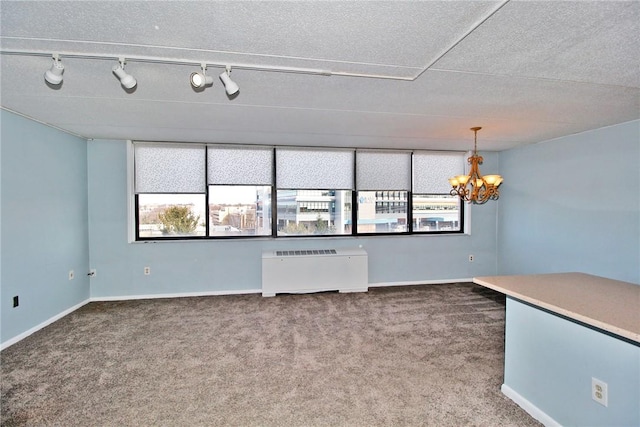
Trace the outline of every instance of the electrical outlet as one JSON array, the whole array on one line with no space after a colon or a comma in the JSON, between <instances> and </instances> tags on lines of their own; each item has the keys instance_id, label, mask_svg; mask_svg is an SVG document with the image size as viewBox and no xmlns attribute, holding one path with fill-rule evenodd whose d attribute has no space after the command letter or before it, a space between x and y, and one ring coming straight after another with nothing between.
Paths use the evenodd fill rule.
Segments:
<instances>
[{"instance_id":1,"label":"electrical outlet","mask_svg":"<svg viewBox=\"0 0 640 427\"><path fill-rule=\"evenodd\" d=\"M73 280L75 276L74 271L75 270L70 270L68 276L69 280Z\"/></svg>"},{"instance_id":2,"label":"electrical outlet","mask_svg":"<svg viewBox=\"0 0 640 427\"><path fill-rule=\"evenodd\" d=\"M14 308L19 306L19 296L14 296L13 299L13 306Z\"/></svg>"},{"instance_id":3,"label":"electrical outlet","mask_svg":"<svg viewBox=\"0 0 640 427\"><path fill-rule=\"evenodd\" d=\"M603 406L608 407L608 388L607 383L596 378L592 378L592 399Z\"/></svg>"},{"instance_id":4,"label":"electrical outlet","mask_svg":"<svg viewBox=\"0 0 640 427\"><path fill-rule=\"evenodd\" d=\"M148 267L144 267L144 275L149 275L151 274L151 270L150 267L146 266Z\"/></svg>"},{"instance_id":5,"label":"electrical outlet","mask_svg":"<svg viewBox=\"0 0 640 427\"><path fill-rule=\"evenodd\" d=\"M474 255L469 255L469 256L468 258L469 262L474 262Z\"/></svg>"}]
</instances>

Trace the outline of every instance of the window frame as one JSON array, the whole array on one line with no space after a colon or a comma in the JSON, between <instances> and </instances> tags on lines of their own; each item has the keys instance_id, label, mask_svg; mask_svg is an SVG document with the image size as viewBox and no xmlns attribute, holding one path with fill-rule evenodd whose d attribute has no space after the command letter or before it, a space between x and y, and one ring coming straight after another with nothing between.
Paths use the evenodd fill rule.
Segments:
<instances>
[{"instance_id":1,"label":"window frame","mask_svg":"<svg viewBox=\"0 0 640 427\"><path fill-rule=\"evenodd\" d=\"M278 190L287 190L276 186L277 163L276 156L276 146L266 145L250 145L246 148L254 147L263 149L267 148L272 149L274 153L271 166L272 180L270 187L271 197L271 234L215 236L210 235L211 230L210 217L209 197L210 185L207 176L207 164L205 163L205 191L203 195L205 200L205 236L197 236L140 237L140 206L139 195L135 191L135 159L134 152L136 143L161 145L165 142L127 140L127 171L129 195L127 203L129 211L128 238L130 243L140 242L144 243L153 242L176 241L206 241L247 239L252 240L303 238L337 238L390 236L422 236L445 235L463 235L470 234L470 216L469 205L458 199L459 213L459 230L432 230L426 231L414 230L413 193L413 181L409 190L375 190L374 193L385 192L389 195L389 202L403 202L398 196L398 191L406 191L407 218L406 231L398 232L358 232L358 212L359 208L358 195L361 191L373 191L371 190L359 190L356 181L357 155L354 156L354 189L348 189L351 193L350 203L351 229L350 233L340 234L320 234L278 235ZM206 149L205 161L206 163L209 154L208 146L231 147L237 147L239 144L203 143L183 143L193 145L205 145ZM287 147L281 148L296 148L318 150L343 150L346 148L324 147ZM413 168L413 151L424 153L425 150L397 150L382 149L378 151L386 151L410 152L412 157L410 167ZM339 191L343 189L331 189L328 191ZM368 151L377 151L376 149L364 149ZM452 150L450 153L461 153ZM448 194L434 194L432 195L448 195ZM167 142L168 145L176 142Z\"/></svg>"}]
</instances>

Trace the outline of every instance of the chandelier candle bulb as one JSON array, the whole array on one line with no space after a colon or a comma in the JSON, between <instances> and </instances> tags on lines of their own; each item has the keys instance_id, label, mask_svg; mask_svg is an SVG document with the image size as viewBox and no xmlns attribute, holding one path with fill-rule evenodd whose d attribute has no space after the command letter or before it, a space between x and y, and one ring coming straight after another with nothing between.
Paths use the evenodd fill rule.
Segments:
<instances>
[{"instance_id":1,"label":"chandelier candle bulb","mask_svg":"<svg viewBox=\"0 0 640 427\"><path fill-rule=\"evenodd\" d=\"M472 156L468 158L468 162L471 166L470 171L468 175L460 175L448 179L452 187L450 194L470 203L479 204L483 204L490 200L497 200L499 196L498 186L502 183L503 178L497 174L482 176L479 170L479 165L483 163L483 158L477 154L477 133L482 127L474 127L470 129L474 132L474 150Z\"/></svg>"}]
</instances>

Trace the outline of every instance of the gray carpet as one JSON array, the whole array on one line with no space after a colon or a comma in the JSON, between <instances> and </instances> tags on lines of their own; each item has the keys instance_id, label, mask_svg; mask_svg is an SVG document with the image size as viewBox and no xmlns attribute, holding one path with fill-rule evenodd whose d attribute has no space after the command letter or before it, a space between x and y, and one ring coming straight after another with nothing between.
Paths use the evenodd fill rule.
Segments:
<instances>
[{"instance_id":1,"label":"gray carpet","mask_svg":"<svg viewBox=\"0 0 640 427\"><path fill-rule=\"evenodd\" d=\"M536 426L540 425L501 393L504 343L504 300L499 294L469 283L371 289L368 293L352 294L325 293L308 295L282 295L272 298L250 295L91 303L0 353L2 381L1 392L2 425L73 426L132 425L201 426Z\"/></svg>"}]
</instances>

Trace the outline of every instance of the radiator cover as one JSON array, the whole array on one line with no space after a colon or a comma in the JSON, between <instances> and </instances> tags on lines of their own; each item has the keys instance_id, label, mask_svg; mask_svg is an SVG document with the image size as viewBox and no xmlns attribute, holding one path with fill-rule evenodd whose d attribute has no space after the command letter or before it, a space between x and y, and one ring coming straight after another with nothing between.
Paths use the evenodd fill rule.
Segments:
<instances>
[{"instance_id":1,"label":"radiator cover","mask_svg":"<svg viewBox=\"0 0 640 427\"><path fill-rule=\"evenodd\" d=\"M366 251L360 248L353 249L298 250L294 251L265 251L262 255L262 296L274 296L278 293L306 293L337 290L341 292L366 292L368 288L368 257Z\"/></svg>"}]
</instances>

